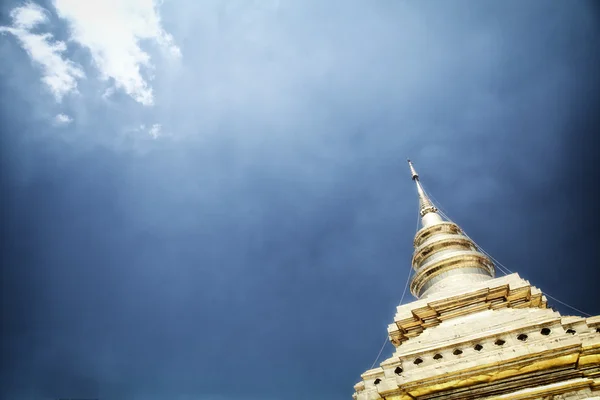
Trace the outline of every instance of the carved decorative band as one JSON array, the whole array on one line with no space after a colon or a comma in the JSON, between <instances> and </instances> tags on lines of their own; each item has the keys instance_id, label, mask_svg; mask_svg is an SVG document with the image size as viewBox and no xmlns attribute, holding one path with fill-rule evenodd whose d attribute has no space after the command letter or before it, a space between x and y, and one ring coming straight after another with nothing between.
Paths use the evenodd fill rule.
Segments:
<instances>
[{"instance_id":1,"label":"carved decorative band","mask_svg":"<svg viewBox=\"0 0 600 400\"><path fill-rule=\"evenodd\" d=\"M417 233L414 240L414 247L418 247L422 242L433 234L438 232L449 233L460 233L461 229L456 224L449 222L442 222L422 229L419 231Z\"/></svg>"},{"instance_id":2,"label":"carved decorative band","mask_svg":"<svg viewBox=\"0 0 600 400\"><path fill-rule=\"evenodd\" d=\"M468 255L461 254L451 257L442 259L437 262L430 265L418 272L411 283L411 293L417 297L419 297L422 293L422 289L426 282L438 275L447 271L460 268L474 267L480 269L484 273L489 274L490 278L494 276L494 267L490 260L482 254L470 254Z\"/></svg>"},{"instance_id":3,"label":"carved decorative band","mask_svg":"<svg viewBox=\"0 0 600 400\"><path fill-rule=\"evenodd\" d=\"M423 262L423 260L439 251L452 249L463 250L474 250L475 246L471 240L464 236L460 235L444 235L445 237L435 241L433 241L422 246L415 251L412 261L413 268L417 269L419 265Z\"/></svg>"}]
</instances>

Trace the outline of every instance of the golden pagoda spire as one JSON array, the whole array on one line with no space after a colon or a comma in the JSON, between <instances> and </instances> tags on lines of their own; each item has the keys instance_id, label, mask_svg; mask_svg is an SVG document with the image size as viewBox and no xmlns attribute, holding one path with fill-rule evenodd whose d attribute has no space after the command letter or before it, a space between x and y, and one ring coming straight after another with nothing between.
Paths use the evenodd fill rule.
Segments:
<instances>
[{"instance_id":1,"label":"golden pagoda spire","mask_svg":"<svg viewBox=\"0 0 600 400\"><path fill-rule=\"evenodd\" d=\"M376 366L384 347L380 351L375 361L355 386L354 400L449 399L547 399L559 397L565 399L600 399L600 335L600 316L589 317L565 316L548 307L546 295L515 273L495 279L495 269L492 261L463 230L442 212L438 213L421 186L417 172L408 159L412 178L417 186L422 227L415 233L412 263L414 274L409 288L418 301L404 303L406 285L392 323L388 327L388 337L396 348L391 356Z\"/></svg>"},{"instance_id":2,"label":"golden pagoda spire","mask_svg":"<svg viewBox=\"0 0 600 400\"><path fill-rule=\"evenodd\" d=\"M412 178L416 183L419 200L419 211L421 218L422 227L416 234L414 241L415 250L413 255L412 264L415 274L411 283L411 291L415 297L419 298L448 288L457 287L484 280L491 279L494 275L494 267L492 261L478 249L474 242L453 222L444 220L425 192L419 180L419 176L410 160L408 160Z\"/></svg>"},{"instance_id":3,"label":"golden pagoda spire","mask_svg":"<svg viewBox=\"0 0 600 400\"><path fill-rule=\"evenodd\" d=\"M426 214L431 212L436 213L437 209L433 204L426 194L419 180L419 176L414 167L410 159L407 159L412 176L412 179L416 184L419 197L419 211L422 218Z\"/></svg>"}]
</instances>

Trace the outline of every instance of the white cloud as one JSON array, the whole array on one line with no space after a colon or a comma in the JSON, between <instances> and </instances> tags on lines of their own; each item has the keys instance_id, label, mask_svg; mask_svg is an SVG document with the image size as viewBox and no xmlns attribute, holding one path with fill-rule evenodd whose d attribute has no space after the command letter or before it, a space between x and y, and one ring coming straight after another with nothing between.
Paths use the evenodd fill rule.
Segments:
<instances>
[{"instance_id":1,"label":"white cloud","mask_svg":"<svg viewBox=\"0 0 600 400\"><path fill-rule=\"evenodd\" d=\"M34 3L29 2L23 6L15 8L10 14L13 21L13 25L18 28L23 29L30 29L37 25L42 23L47 22L47 18L45 14L45 9Z\"/></svg>"},{"instance_id":2,"label":"white cloud","mask_svg":"<svg viewBox=\"0 0 600 400\"><path fill-rule=\"evenodd\" d=\"M65 114L61 113L55 116L55 123L58 125L67 125L69 124L74 120L69 116Z\"/></svg>"},{"instance_id":3,"label":"white cloud","mask_svg":"<svg viewBox=\"0 0 600 400\"><path fill-rule=\"evenodd\" d=\"M125 130L125 132L130 133L143 133L148 135L154 139L156 139L159 137L170 136L170 134L166 134L166 136L161 123L155 123L151 125L141 124L139 126L131 128Z\"/></svg>"},{"instance_id":4,"label":"white cloud","mask_svg":"<svg viewBox=\"0 0 600 400\"><path fill-rule=\"evenodd\" d=\"M162 127L161 124L153 124L149 130L148 132L151 137L155 139L159 137L161 135L161 131Z\"/></svg>"},{"instance_id":5,"label":"white cloud","mask_svg":"<svg viewBox=\"0 0 600 400\"><path fill-rule=\"evenodd\" d=\"M21 45L29 55L33 62L41 66L42 70L42 81L47 85L57 101L60 102L67 93L77 93L77 80L86 77L81 67L62 55L66 50L65 42L53 40L53 35L49 33L33 34L30 30L40 24L47 22L46 10L33 3L29 2L12 10L10 15L14 23L10 27L0 26L0 33L7 32L12 34L20 41Z\"/></svg>"},{"instance_id":6,"label":"white cloud","mask_svg":"<svg viewBox=\"0 0 600 400\"><path fill-rule=\"evenodd\" d=\"M172 37L162 26L156 2L152 0L112 0L92 1L70 0L54 0L54 5L60 17L65 19L70 23L71 39L90 50L94 62L104 80L112 79L116 88L123 90L134 99L144 105L152 105L154 101L152 88L142 74L143 67L150 73L153 67L149 54L143 51L139 44L140 40L154 41L172 57L179 58L181 54Z\"/></svg>"}]
</instances>

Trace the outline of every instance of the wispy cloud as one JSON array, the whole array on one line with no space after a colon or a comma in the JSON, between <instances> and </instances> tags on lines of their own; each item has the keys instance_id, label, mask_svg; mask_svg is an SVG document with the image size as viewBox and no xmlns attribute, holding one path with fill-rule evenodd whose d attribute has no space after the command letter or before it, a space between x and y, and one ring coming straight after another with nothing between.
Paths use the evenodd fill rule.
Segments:
<instances>
[{"instance_id":1,"label":"wispy cloud","mask_svg":"<svg viewBox=\"0 0 600 400\"><path fill-rule=\"evenodd\" d=\"M59 16L70 23L71 39L90 50L93 61L104 80L112 79L115 87L123 90L136 101L144 105L152 105L154 101L153 89L148 82L152 76L144 78L142 69L151 72L153 67L150 55L141 49L139 41L153 41L163 48L169 56L177 58L181 56L180 50L175 44L172 36L163 29L156 2L152 0L109 0L93 2L83 2L79 0L54 0L54 5Z\"/></svg>"},{"instance_id":2,"label":"wispy cloud","mask_svg":"<svg viewBox=\"0 0 600 400\"><path fill-rule=\"evenodd\" d=\"M149 130L148 132L151 137L155 139L161 136L161 128L162 128L161 124L153 124Z\"/></svg>"},{"instance_id":3,"label":"wispy cloud","mask_svg":"<svg viewBox=\"0 0 600 400\"><path fill-rule=\"evenodd\" d=\"M45 12L46 10L34 3L29 2L22 6L14 9L11 13L11 18L12 16L14 26L23 29L30 29L37 25L48 21Z\"/></svg>"},{"instance_id":4,"label":"wispy cloud","mask_svg":"<svg viewBox=\"0 0 600 400\"><path fill-rule=\"evenodd\" d=\"M77 93L77 80L86 77L81 66L62 56L66 49L65 42L53 40L53 34L47 33L38 34L30 32L33 28L48 21L46 10L36 4L29 2L12 10L10 14L13 21L12 26L0 26L0 33L10 33L18 39L22 47L29 55L33 62L42 67L42 80L48 87L59 103L67 93Z\"/></svg>"},{"instance_id":5,"label":"wispy cloud","mask_svg":"<svg viewBox=\"0 0 600 400\"><path fill-rule=\"evenodd\" d=\"M141 124L135 127L125 129L123 132L127 134L132 134L139 139L142 138L148 139L145 135L149 136L153 139L157 139L160 137L171 136L170 133L163 132L163 125L159 123L155 123L150 125L145 124Z\"/></svg>"},{"instance_id":6,"label":"wispy cloud","mask_svg":"<svg viewBox=\"0 0 600 400\"><path fill-rule=\"evenodd\" d=\"M66 125L70 124L73 120L70 116L66 115L67 114L60 113L55 116L54 121L56 125Z\"/></svg>"}]
</instances>

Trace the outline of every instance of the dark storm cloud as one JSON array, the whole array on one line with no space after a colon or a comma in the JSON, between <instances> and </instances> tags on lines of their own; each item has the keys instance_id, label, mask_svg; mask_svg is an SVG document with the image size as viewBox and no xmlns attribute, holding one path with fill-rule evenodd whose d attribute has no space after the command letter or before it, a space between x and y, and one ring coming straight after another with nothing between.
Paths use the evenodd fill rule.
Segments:
<instances>
[{"instance_id":1,"label":"dark storm cloud","mask_svg":"<svg viewBox=\"0 0 600 400\"><path fill-rule=\"evenodd\" d=\"M24 76L2 66L2 197L3 395L119 399L339 399L350 398L353 385L374 360L402 293L410 261L417 201L404 158L412 157L426 186L455 221L496 258L543 290L590 313L600 313L595 286L599 275L595 205L597 129L598 81L598 25L586 2L474 2L282 3L277 8L251 7L242 2L194 4L164 10L165 23L182 47L184 65L156 81L157 107L143 112L123 99L106 104L90 100L67 103L76 118L74 125L60 132L41 124L42 105ZM115 133L150 115L159 116L173 136L154 141ZM3 38L1 52L29 65L15 45Z\"/></svg>"}]
</instances>

